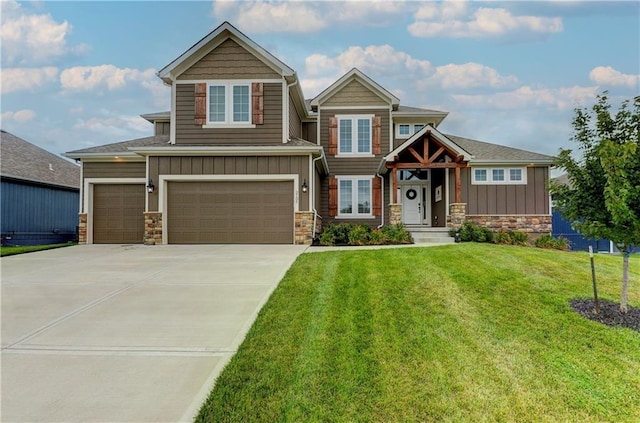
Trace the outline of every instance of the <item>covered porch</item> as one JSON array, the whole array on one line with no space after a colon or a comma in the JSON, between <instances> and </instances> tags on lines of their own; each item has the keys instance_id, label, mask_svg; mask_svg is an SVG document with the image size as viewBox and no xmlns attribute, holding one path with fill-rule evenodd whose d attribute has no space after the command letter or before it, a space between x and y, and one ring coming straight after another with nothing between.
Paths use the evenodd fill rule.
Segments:
<instances>
[{"instance_id":1,"label":"covered porch","mask_svg":"<svg viewBox=\"0 0 640 423\"><path fill-rule=\"evenodd\" d=\"M461 169L467 167L470 155L431 126L426 126L382 159L379 172L389 174L391 190L390 203L390 224L402 223L409 227L436 228L459 227L465 219L466 205L461 202L462 192Z\"/></svg>"}]
</instances>

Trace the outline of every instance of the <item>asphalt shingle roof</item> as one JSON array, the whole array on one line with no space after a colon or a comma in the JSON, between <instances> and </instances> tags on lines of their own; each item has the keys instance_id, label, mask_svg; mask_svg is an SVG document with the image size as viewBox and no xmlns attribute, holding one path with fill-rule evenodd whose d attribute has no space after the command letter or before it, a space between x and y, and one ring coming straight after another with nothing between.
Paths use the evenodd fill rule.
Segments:
<instances>
[{"instance_id":1,"label":"asphalt shingle roof","mask_svg":"<svg viewBox=\"0 0 640 423\"><path fill-rule=\"evenodd\" d=\"M160 146L169 146L169 135L159 135L157 136L153 136L119 142L76 150L66 153L69 157L75 154L98 153L129 153L128 147L135 147Z\"/></svg>"},{"instance_id":2,"label":"asphalt shingle roof","mask_svg":"<svg viewBox=\"0 0 640 423\"><path fill-rule=\"evenodd\" d=\"M4 130L0 130L0 173L3 177L7 177L65 187L80 188L80 166L28 142Z\"/></svg>"},{"instance_id":3,"label":"asphalt shingle roof","mask_svg":"<svg viewBox=\"0 0 640 423\"><path fill-rule=\"evenodd\" d=\"M480 141L452 135L443 134L460 147L469 153L474 156L472 160L518 161L551 161L554 157L546 155L506 146Z\"/></svg>"}]
</instances>

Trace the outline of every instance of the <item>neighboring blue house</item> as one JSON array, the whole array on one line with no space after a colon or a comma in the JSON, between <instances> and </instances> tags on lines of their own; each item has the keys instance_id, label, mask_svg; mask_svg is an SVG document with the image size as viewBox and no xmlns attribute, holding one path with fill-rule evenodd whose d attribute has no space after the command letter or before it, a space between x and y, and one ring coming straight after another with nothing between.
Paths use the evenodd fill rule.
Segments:
<instances>
[{"instance_id":1,"label":"neighboring blue house","mask_svg":"<svg viewBox=\"0 0 640 423\"><path fill-rule=\"evenodd\" d=\"M79 204L80 167L64 158L55 155L5 131L0 131L1 233L2 245L36 245L74 241L77 237L77 228Z\"/></svg>"}]
</instances>

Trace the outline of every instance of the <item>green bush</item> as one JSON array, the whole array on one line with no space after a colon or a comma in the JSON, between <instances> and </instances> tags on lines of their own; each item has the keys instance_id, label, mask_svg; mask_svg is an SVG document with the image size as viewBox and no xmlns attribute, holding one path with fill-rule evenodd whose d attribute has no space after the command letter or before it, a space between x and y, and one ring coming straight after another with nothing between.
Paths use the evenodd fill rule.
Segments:
<instances>
[{"instance_id":1,"label":"green bush","mask_svg":"<svg viewBox=\"0 0 640 423\"><path fill-rule=\"evenodd\" d=\"M528 240L528 235L526 232L516 231L511 231L509 232L512 242L513 245L526 245Z\"/></svg>"},{"instance_id":2,"label":"green bush","mask_svg":"<svg viewBox=\"0 0 640 423\"><path fill-rule=\"evenodd\" d=\"M472 221L465 221L459 230L460 242L492 242L494 234L490 229L480 226L476 223Z\"/></svg>"},{"instance_id":3,"label":"green bush","mask_svg":"<svg viewBox=\"0 0 640 423\"><path fill-rule=\"evenodd\" d=\"M513 243L512 238L510 232L500 229L502 230L500 230L494 234L494 240L493 238L494 243L499 244L510 245Z\"/></svg>"},{"instance_id":4,"label":"green bush","mask_svg":"<svg viewBox=\"0 0 640 423\"><path fill-rule=\"evenodd\" d=\"M385 226L380 229L373 229L367 225L361 224L357 225L349 223L343 223L339 224L327 224L319 237L319 243L324 246L345 245L373 245L396 244L406 244L412 242L410 233L406 230L402 224Z\"/></svg>"},{"instance_id":5,"label":"green bush","mask_svg":"<svg viewBox=\"0 0 640 423\"><path fill-rule=\"evenodd\" d=\"M356 225L351 228L348 234L348 245L368 245L370 240L371 228L365 225Z\"/></svg>"},{"instance_id":6,"label":"green bush","mask_svg":"<svg viewBox=\"0 0 640 423\"><path fill-rule=\"evenodd\" d=\"M563 237L555 238L549 234L545 234L535 239L535 246L540 248L561 250L565 251L569 250L569 244L567 239Z\"/></svg>"}]
</instances>

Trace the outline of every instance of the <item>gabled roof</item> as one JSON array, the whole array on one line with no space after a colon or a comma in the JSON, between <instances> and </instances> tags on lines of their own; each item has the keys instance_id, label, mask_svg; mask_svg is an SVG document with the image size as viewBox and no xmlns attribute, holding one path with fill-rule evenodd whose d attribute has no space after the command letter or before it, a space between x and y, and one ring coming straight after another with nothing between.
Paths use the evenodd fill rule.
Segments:
<instances>
[{"instance_id":1,"label":"gabled roof","mask_svg":"<svg viewBox=\"0 0 640 423\"><path fill-rule=\"evenodd\" d=\"M0 133L0 173L4 177L64 187L79 188L80 184L80 166L70 162L22 139L3 130Z\"/></svg>"},{"instance_id":2,"label":"gabled roof","mask_svg":"<svg viewBox=\"0 0 640 423\"><path fill-rule=\"evenodd\" d=\"M447 112L430 109L421 108L399 105L397 109L392 112L392 116L396 117L413 116L426 116L424 115L433 116L442 116L442 118L446 117L450 113Z\"/></svg>"},{"instance_id":3,"label":"gabled roof","mask_svg":"<svg viewBox=\"0 0 640 423\"><path fill-rule=\"evenodd\" d=\"M515 148L451 135L446 135L446 137L470 153L472 157L469 164L540 164L551 165L554 157L546 155Z\"/></svg>"},{"instance_id":4,"label":"gabled roof","mask_svg":"<svg viewBox=\"0 0 640 423\"><path fill-rule=\"evenodd\" d=\"M228 22L226 21L219 26L158 72L158 76L165 82L169 84L183 72L226 40L230 38L235 41L265 63L265 64L284 77L292 77L297 78L295 71L252 40Z\"/></svg>"},{"instance_id":5,"label":"gabled roof","mask_svg":"<svg viewBox=\"0 0 640 423\"><path fill-rule=\"evenodd\" d=\"M317 107L321 101L329 97L353 80L357 80L382 98L388 101L392 105L395 110L398 106L400 100L394 95L356 68L352 68L352 69L323 91L310 101L311 107Z\"/></svg>"}]
</instances>

